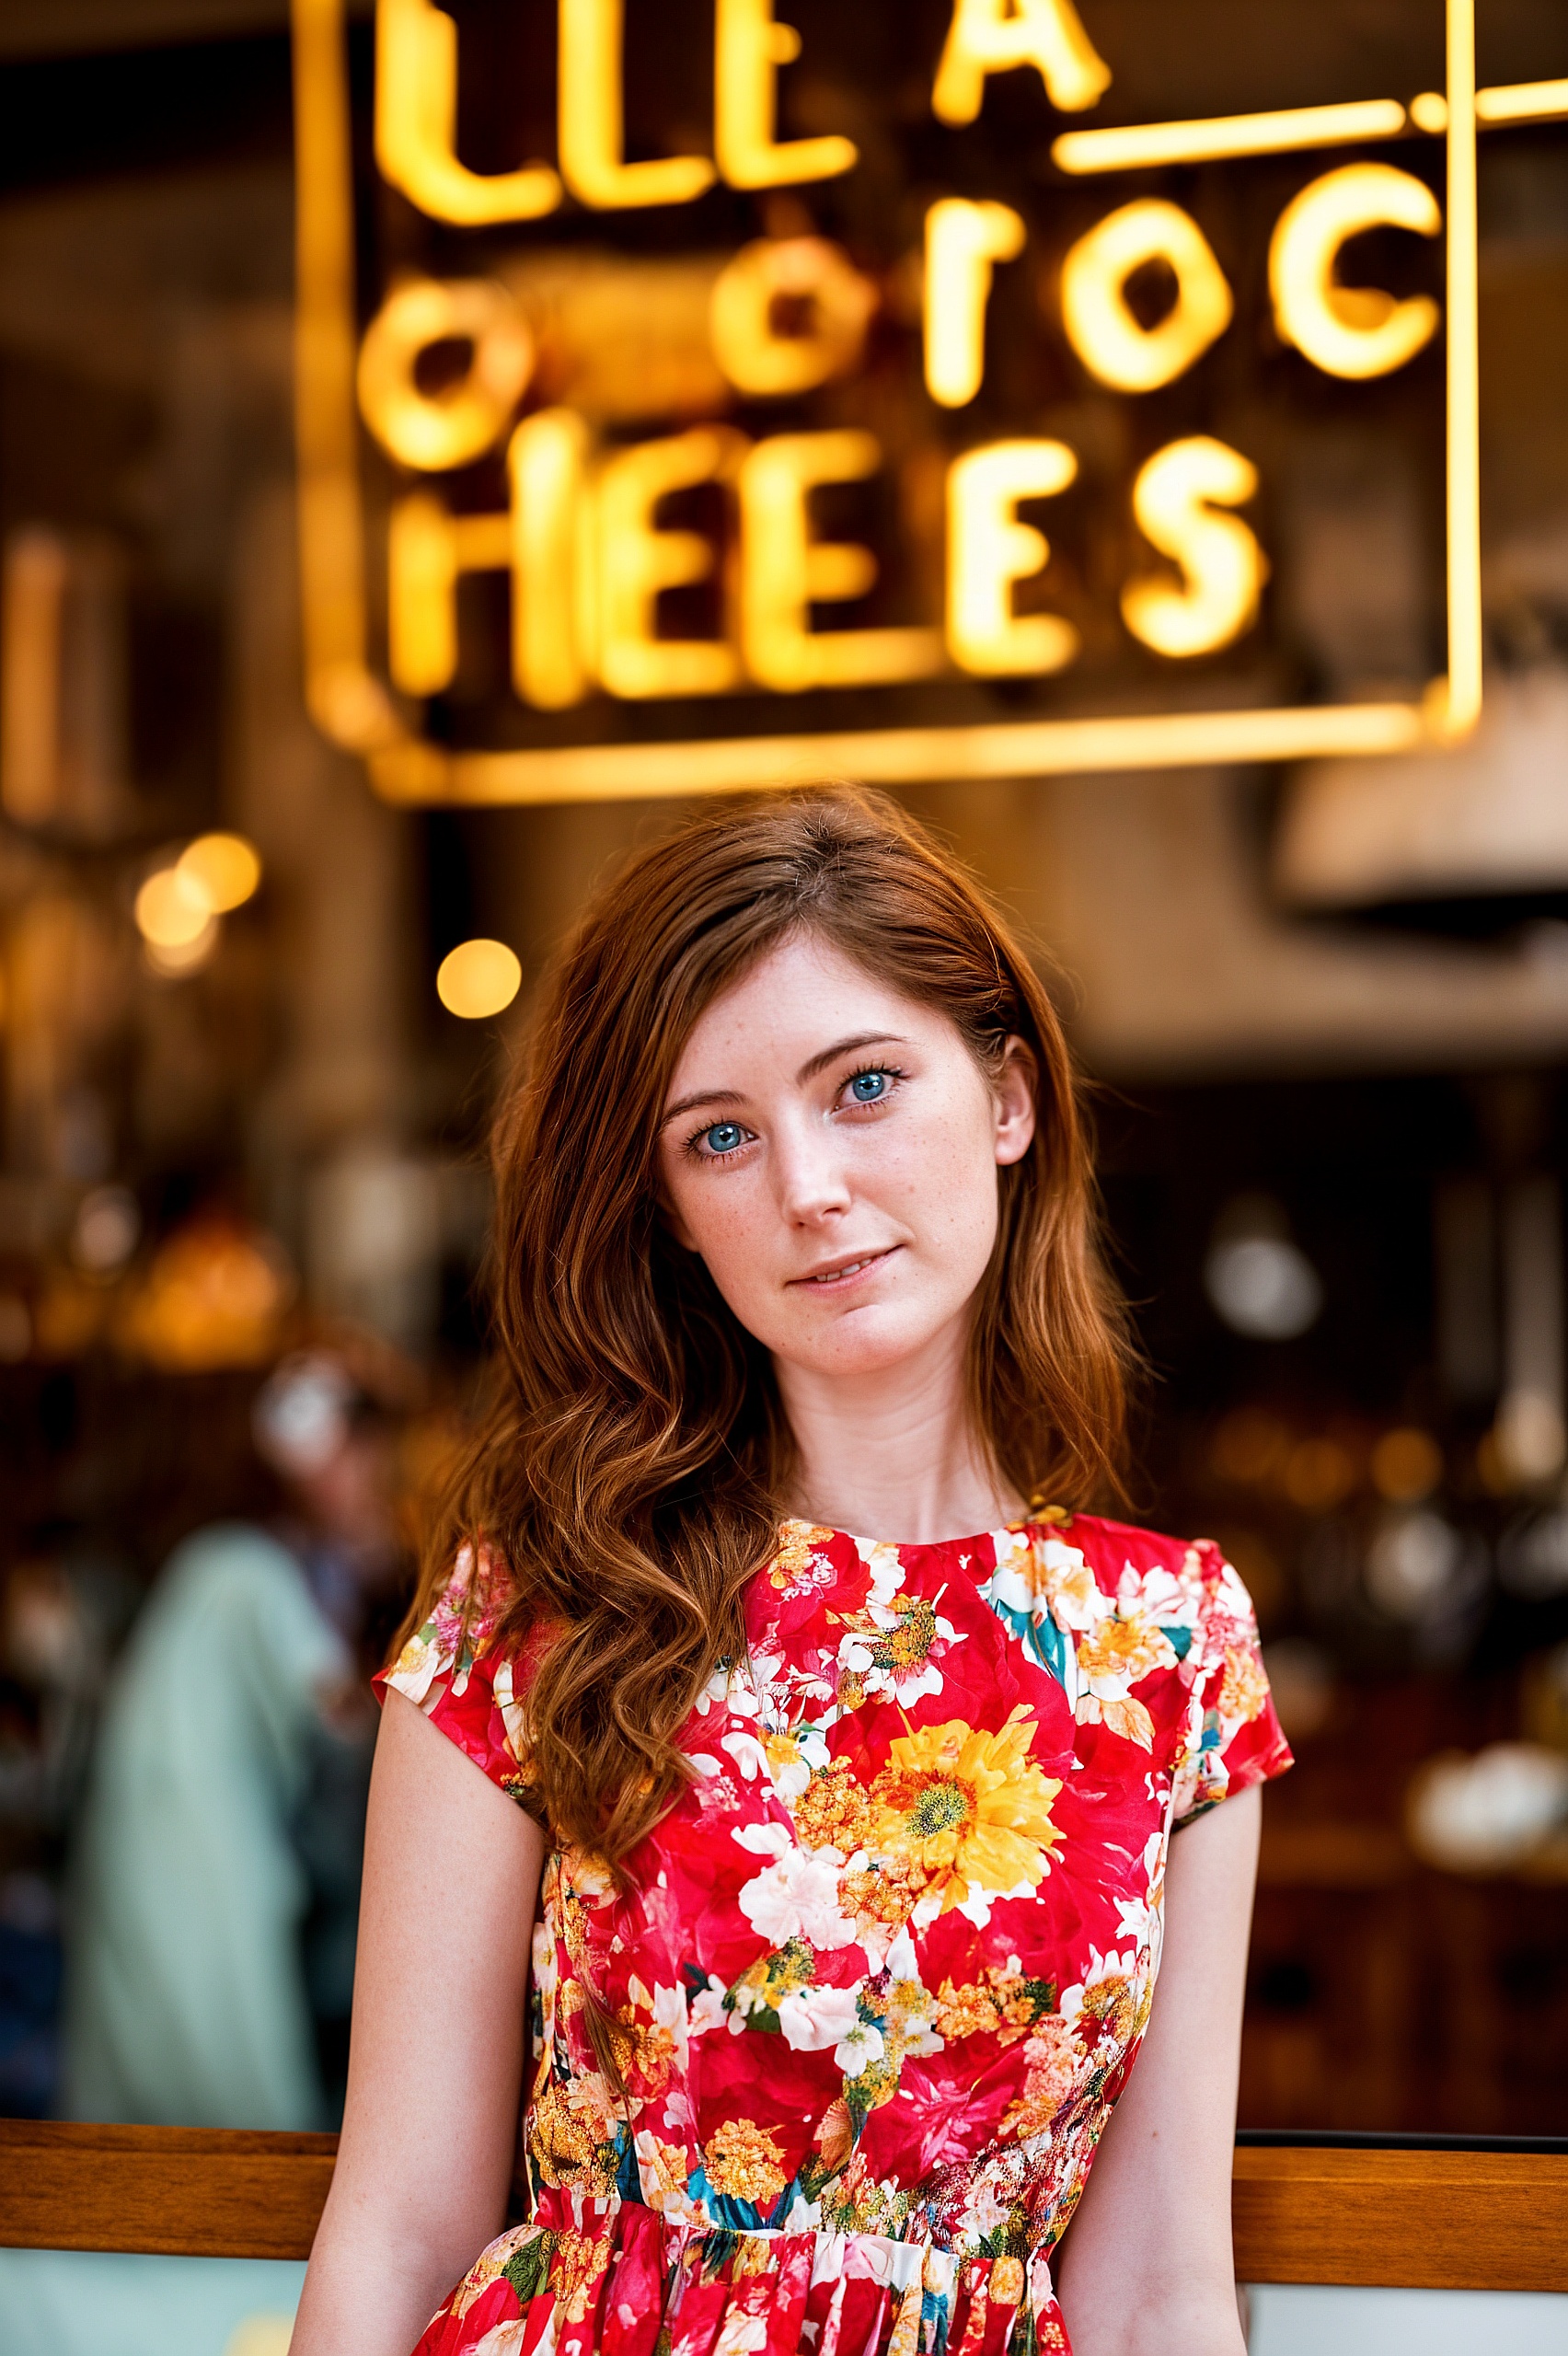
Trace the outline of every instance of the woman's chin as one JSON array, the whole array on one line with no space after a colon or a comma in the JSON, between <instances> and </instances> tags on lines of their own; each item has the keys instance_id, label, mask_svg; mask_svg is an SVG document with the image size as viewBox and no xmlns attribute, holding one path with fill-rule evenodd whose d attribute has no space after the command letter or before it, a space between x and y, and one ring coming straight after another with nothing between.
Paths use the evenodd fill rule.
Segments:
<instances>
[{"instance_id":1,"label":"woman's chin","mask_svg":"<svg viewBox=\"0 0 1568 2356\"><path fill-rule=\"evenodd\" d=\"M775 1348L775 1355L791 1367L820 1379L857 1380L892 1374L921 1358L943 1335L951 1321L912 1320L903 1309L870 1303L842 1316L823 1331L791 1337L790 1342Z\"/></svg>"}]
</instances>

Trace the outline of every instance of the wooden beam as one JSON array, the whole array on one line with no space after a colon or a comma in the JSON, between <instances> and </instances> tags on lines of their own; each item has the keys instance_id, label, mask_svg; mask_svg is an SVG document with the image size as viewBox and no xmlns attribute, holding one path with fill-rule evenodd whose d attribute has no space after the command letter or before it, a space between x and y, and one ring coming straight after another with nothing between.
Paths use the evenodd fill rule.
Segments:
<instances>
[{"instance_id":1,"label":"wooden beam","mask_svg":"<svg viewBox=\"0 0 1568 2356\"><path fill-rule=\"evenodd\" d=\"M1273 2147L1238 2149L1233 2187L1237 2269L1240 2281L1568 2292L1568 2155L1477 2152ZM0 2120L0 2246L282 2258L307 2257L332 2172L334 2137Z\"/></svg>"},{"instance_id":2,"label":"wooden beam","mask_svg":"<svg viewBox=\"0 0 1568 2356\"><path fill-rule=\"evenodd\" d=\"M1309 2147L1238 2148L1232 2181L1237 2276L1239 2281L1568 2292L1568 2154Z\"/></svg>"},{"instance_id":3,"label":"wooden beam","mask_svg":"<svg viewBox=\"0 0 1568 2356\"><path fill-rule=\"evenodd\" d=\"M0 2120L0 2246L276 2258L306 2258L330 2181L337 2142L334 2136L87 2124Z\"/></svg>"}]
</instances>

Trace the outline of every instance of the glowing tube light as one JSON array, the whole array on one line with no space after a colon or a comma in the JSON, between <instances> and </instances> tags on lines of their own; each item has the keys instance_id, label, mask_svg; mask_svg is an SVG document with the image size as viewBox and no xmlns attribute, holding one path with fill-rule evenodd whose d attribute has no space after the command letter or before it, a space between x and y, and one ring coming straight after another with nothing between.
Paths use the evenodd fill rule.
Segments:
<instances>
[{"instance_id":1,"label":"glowing tube light","mask_svg":"<svg viewBox=\"0 0 1568 2356\"><path fill-rule=\"evenodd\" d=\"M1476 91L1475 109L1478 121L1483 124L1548 119L1568 115L1568 78L1487 87Z\"/></svg>"},{"instance_id":2,"label":"glowing tube light","mask_svg":"<svg viewBox=\"0 0 1568 2356\"><path fill-rule=\"evenodd\" d=\"M1446 702L1438 716L1444 732L1452 739L1466 734L1478 723L1482 701L1482 621L1481 579L1477 165L1474 60L1474 0L1448 0L1447 15L1447 94L1450 117L1447 150L1447 546L1448 635Z\"/></svg>"},{"instance_id":3,"label":"glowing tube light","mask_svg":"<svg viewBox=\"0 0 1568 2356\"><path fill-rule=\"evenodd\" d=\"M1075 176L1168 164L1302 149L1397 136L1405 126L1405 108L1395 100L1367 100L1236 116L1068 133L1055 139L1050 154L1059 168Z\"/></svg>"}]
</instances>

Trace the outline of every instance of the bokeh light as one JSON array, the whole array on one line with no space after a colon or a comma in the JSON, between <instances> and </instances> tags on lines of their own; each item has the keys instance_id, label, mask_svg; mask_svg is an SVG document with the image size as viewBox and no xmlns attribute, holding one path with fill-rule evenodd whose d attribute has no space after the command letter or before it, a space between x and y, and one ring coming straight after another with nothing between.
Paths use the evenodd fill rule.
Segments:
<instances>
[{"instance_id":1,"label":"bokeh light","mask_svg":"<svg viewBox=\"0 0 1568 2356\"><path fill-rule=\"evenodd\" d=\"M191 946L202 937L213 920L213 904L202 884L178 865L158 870L142 884L134 903L135 922L145 941L154 948L177 951Z\"/></svg>"},{"instance_id":2,"label":"bokeh light","mask_svg":"<svg viewBox=\"0 0 1568 2356\"><path fill-rule=\"evenodd\" d=\"M513 952L502 941L478 937L460 944L443 960L436 976L437 993L443 1004L451 1013L467 1020L482 1020L502 1012L514 999L522 981L522 964Z\"/></svg>"},{"instance_id":3,"label":"bokeh light","mask_svg":"<svg viewBox=\"0 0 1568 2356\"><path fill-rule=\"evenodd\" d=\"M261 881L262 866L259 853L246 838L234 833L219 831L202 835L189 845L177 862L176 872L199 889L213 914L223 914L240 907L253 895Z\"/></svg>"}]
</instances>

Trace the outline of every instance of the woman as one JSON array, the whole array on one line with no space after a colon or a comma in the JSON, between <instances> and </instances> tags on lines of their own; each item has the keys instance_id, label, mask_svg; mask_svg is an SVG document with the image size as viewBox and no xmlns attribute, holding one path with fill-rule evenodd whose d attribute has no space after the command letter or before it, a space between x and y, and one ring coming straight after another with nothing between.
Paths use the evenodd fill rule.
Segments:
<instances>
[{"instance_id":1,"label":"woman","mask_svg":"<svg viewBox=\"0 0 1568 2356\"><path fill-rule=\"evenodd\" d=\"M1228 2213L1239 2028L1261 1780L1287 1765L1242 1587L1218 1554L1076 1511L1115 1475L1126 1350L1095 1244L1091 1179L1066 1048L1047 997L997 916L925 835L882 799L831 790L705 818L634 859L590 911L546 990L529 1070L504 1133L498 1220L502 1404L474 1461L388 1692L375 1774L345 2139L296 2327L294 2356L403 2356L440 2300L419 2350L616 2356L1000 2356L1069 2346L1080 2356L1239 2356ZM517 2145L531 1936L530 2092Z\"/></svg>"}]
</instances>

